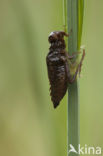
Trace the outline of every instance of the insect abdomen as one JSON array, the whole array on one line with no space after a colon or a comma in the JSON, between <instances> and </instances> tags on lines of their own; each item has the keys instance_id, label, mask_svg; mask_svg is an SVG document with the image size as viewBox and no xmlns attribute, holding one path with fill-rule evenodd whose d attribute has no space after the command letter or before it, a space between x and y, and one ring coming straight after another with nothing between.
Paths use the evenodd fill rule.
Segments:
<instances>
[{"instance_id":1,"label":"insect abdomen","mask_svg":"<svg viewBox=\"0 0 103 156\"><path fill-rule=\"evenodd\" d=\"M52 56L48 54L47 59L48 75L50 83L50 90L51 100L53 101L54 107L55 109L59 104L59 103L64 96L66 92L67 88L67 80L65 68L65 64L64 62L59 59L61 58L52 55Z\"/></svg>"}]
</instances>

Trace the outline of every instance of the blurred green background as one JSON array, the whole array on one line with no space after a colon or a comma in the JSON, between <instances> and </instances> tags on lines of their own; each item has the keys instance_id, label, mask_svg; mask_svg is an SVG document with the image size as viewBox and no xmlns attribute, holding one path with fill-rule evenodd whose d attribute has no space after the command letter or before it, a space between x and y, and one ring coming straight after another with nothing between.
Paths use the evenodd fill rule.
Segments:
<instances>
[{"instance_id":1,"label":"blurred green background","mask_svg":"<svg viewBox=\"0 0 103 156\"><path fill-rule=\"evenodd\" d=\"M47 39L50 32L54 30L63 30L62 0L1 0L0 3L0 156L66 156L67 154L67 94L62 101L60 106L54 111L49 94L49 86L45 58L48 52L49 45ZM103 80L103 46L103 0L85 0L84 26L83 29L82 44L86 46L86 55L82 70L82 77L80 80L80 142L83 147L86 143L89 146L99 146L103 147Z\"/></svg>"}]
</instances>

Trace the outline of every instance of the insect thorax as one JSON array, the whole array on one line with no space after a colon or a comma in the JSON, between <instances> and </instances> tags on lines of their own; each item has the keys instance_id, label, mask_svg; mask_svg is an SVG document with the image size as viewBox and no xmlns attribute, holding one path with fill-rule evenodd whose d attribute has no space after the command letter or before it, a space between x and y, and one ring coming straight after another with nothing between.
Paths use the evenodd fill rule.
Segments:
<instances>
[{"instance_id":1,"label":"insect thorax","mask_svg":"<svg viewBox=\"0 0 103 156\"><path fill-rule=\"evenodd\" d=\"M65 49L66 45L65 47L65 41L63 40L58 40L60 41L56 40L58 41L51 43L50 50L54 50L59 49L60 50L61 48L61 50Z\"/></svg>"}]
</instances>

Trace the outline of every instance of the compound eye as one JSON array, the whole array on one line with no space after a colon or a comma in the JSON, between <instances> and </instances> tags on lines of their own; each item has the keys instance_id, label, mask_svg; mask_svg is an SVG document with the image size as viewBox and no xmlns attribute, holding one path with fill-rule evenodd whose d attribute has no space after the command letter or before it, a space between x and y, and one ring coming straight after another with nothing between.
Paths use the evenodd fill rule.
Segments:
<instances>
[{"instance_id":1,"label":"compound eye","mask_svg":"<svg viewBox=\"0 0 103 156\"><path fill-rule=\"evenodd\" d=\"M54 37L53 36L49 36L48 41L49 39L50 44L51 43L54 41Z\"/></svg>"},{"instance_id":2,"label":"compound eye","mask_svg":"<svg viewBox=\"0 0 103 156\"><path fill-rule=\"evenodd\" d=\"M54 35L51 36L50 35L48 39L50 43L52 43L56 41L57 39L58 38Z\"/></svg>"}]
</instances>

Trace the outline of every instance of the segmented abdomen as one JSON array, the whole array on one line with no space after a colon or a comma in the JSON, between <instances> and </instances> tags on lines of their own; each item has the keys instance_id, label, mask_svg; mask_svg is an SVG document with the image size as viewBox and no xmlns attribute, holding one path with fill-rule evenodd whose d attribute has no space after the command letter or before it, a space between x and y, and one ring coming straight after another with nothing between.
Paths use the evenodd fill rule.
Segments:
<instances>
[{"instance_id":1,"label":"segmented abdomen","mask_svg":"<svg viewBox=\"0 0 103 156\"><path fill-rule=\"evenodd\" d=\"M52 56L48 54L47 59L48 76L49 77L50 85L50 90L51 100L53 101L54 107L55 109L59 104L59 103L64 96L66 92L67 88L67 79L65 67L65 62L61 60L60 59L57 55L57 57L52 55Z\"/></svg>"}]
</instances>

